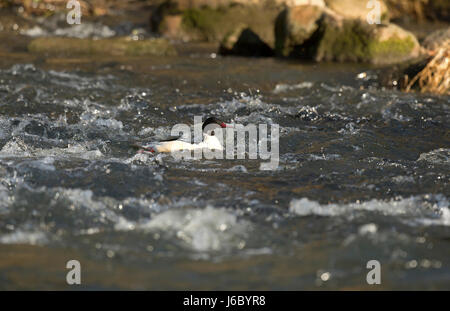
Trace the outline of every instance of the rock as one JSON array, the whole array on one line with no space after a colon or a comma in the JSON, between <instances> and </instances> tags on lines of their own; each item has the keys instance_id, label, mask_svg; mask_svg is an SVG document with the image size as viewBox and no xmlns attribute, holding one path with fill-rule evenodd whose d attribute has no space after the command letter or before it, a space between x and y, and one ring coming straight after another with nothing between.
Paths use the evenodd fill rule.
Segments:
<instances>
[{"instance_id":1,"label":"rock","mask_svg":"<svg viewBox=\"0 0 450 311\"><path fill-rule=\"evenodd\" d=\"M173 39L182 39L183 35L183 33L181 28L183 16L181 14L177 14L175 15L166 15L162 18L161 22L158 27L158 33L159 33L165 37Z\"/></svg>"},{"instance_id":2,"label":"rock","mask_svg":"<svg viewBox=\"0 0 450 311\"><path fill-rule=\"evenodd\" d=\"M383 25L370 25L366 22L359 19L341 19L325 12L321 19L317 22L319 26L315 32L306 40L301 44L293 47L290 55L294 57L312 59L318 61L363 62L377 64L390 64L403 62L418 57L420 52L420 47L418 42L413 34L393 24Z\"/></svg>"},{"instance_id":3,"label":"rock","mask_svg":"<svg viewBox=\"0 0 450 311\"><path fill-rule=\"evenodd\" d=\"M401 21L405 23L418 22L416 21L422 22L426 20L436 21L434 20L450 21L450 1L446 0L428 0L424 1L420 0L409 0L405 1L393 0L384 0L388 7L390 18L396 21Z\"/></svg>"},{"instance_id":4,"label":"rock","mask_svg":"<svg viewBox=\"0 0 450 311\"><path fill-rule=\"evenodd\" d=\"M229 14L229 10L225 11L208 8L204 8L200 9L189 9L182 12L182 30L189 36L191 40L210 41L219 41L225 35L224 29L227 29L227 15Z\"/></svg>"},{"instance_id":5,"label":"rock","mask_svg":"<svg viewBox=\"0 0 450 311\"><path fill-rule=\"evenodd\" d=\"M151 19L151 30L171 39L180 39L184 41L197 41L222 42L225 36L234 31L237 25L244 23L268 45L273 48L275 43L274 26L275 20L280 11L285 8L280 5L283 3L302 3L311 1L320 5L324 5L324 0L251 0L195 1L172 0L163 2L152 12ZM181 15L181 23L178 23L180 18Z\"/></svg>"},{"instance_id":6,"label":"rock","mask_svg":"<svg viewBox=\"0 0 450 311\"><path fill-rule=\"evenodd\" d=\"M303 5L313 5L321 7L325 7L325 3L324 0L275 0L275 3L279 5L285 5L289 7L291 7Z\"/></svg>"},{"instance_id":7,"label":"rock","mask_svg":"<svg viewBox=\"0 0 450 311\"><path fill-rule=\"evenodd\" d=\"M450 40L442 40L440 45L434 45L428 46L428 53L424 53L418 58L413 61L399 64L395 66L391 66L380 71L379 75L381 85L388 87L392 87L399 88L407 92L414 90L424 93L443 94L450 95ZM445 33L445 30L440 30L430 35L429 40L434 43L434 39L442 38L441 35Z\"/></svg>"},{"instance_id":8,"label":"rock","mask_svg":"<svg viewBox=\"0 0 450 311\"><path fill-rule=\"evenodd\" d=\"M435 51L441 47L446 41L450 40L450 27L446 27L448 28L441 29L433 32L426 37L423 42L422 46L429 51Z\"/></svg>"},{"instance_id":9,"label":"rock","mask_svg":"<svg viewBox=\"0 0 450 311\"><path fill-rule=\"evenodd\" d=\"M252 56L272 56L274 53L270 46L266 43L250 28L246 24L241 24L225 36L224 40L222 41L219 49L219 53L223 55L229 55Z\"/></svg>"},{"instance_id":10,"label":"rock","mask_svg":"<svg viewBox=\"0 0 450 311\"><path fill-rule=\"evenodd\" d=\"M368 8L369 3L379 3L380 7L380 22L387 22L389 18L388 15L388 10L386 5L383 0L372 0L372 2L369 0L325 0L327 7L334 11L339 15L347 19L359 19L363 21L367 21L367 18L371 13L374 9L374 7Z\"/></svg>"},{"instance_id":11,"label":"rock","mask_svg":"<svg viewBox=\"0 0 450 311\"><path fill-rule=\"evenodd\" d=\"M287 56L291 55L296 46L301 46L305 41L309 39L319 26L319 21L323 14L323 10L321 7L313 5L302 5L300 6L290 7L281 12L277 18L275 24L275 49L278 56Z\"/></svg>"},{"instance_id":12,"label":"rock","mask_svg":"<svg viewBox=\"0 0 450 311\"><path fill-rule=\"evenodd\" d=\"M204 8L206 7L215 9L222 6L227 6L236 1L228 0L170 0L165 2L169 2L175 7L179 10L195 9L199 9Z\"/></svg>"},{"instance_id":13,"label":"rock","mask_svg":"<svg viewBox=\"0 0 450 311\"><path fill-rule=\"evenodd\" d=\"M382 25L377 25L372 31L371 41L369 42L368 49L370 57L370 62L376 64L387 64L398 63L410 60L416 58L420 55L420 46L415 36L411 33L394 24L390 24L386 26Z\"/></svg>"},{"instance_id":14,"label":"rock","mask_svg":"<svg viewBox=\"0 0 450 311\"><path fill-rule=\"evenodd\" d=\"M185 41L198 41L221 42L227 34L235 30L237 25L244 23L265 42L273 48L274 42L274 27L275 19L281 9L273 6L230 6L230 7L214 9L207 7L196 9L187 9L182 11L178 11L174 8L166 9L167 15L181 15L181 22L179 26L174 22L173 17L169 17L173 27L163 26L168 23L166 18L151 18L156 22L152 28L157 29L160 34L166 35L171 38L181 39Z\"/></svg>"},{"instance_id":15,"label":"rock","mask_svg":"<svg viewBox=\"0 0 450 311\"><path fill-rule=\"evenodd\" d=\"M163 22L165 17L167 16L174 15L178 15L182 13L182 10L179 9L177 3L172 1L165 1L156 7L152 12L150 18L150 27L153 32L158 33L162 33L160 32L164 29Z\"/></svg>"},{"instance_id":16,"label":"rock","mask_svg":"<svg viewBox=\"0 0 450 311\"><path fill-rule=\"evenodd\" d=\"M418 42L414 35L394 24L384 25L370 25L365 22L358 20L345 20L338 26L334 20L325 19L319 30L318 41L313 43L317 47L313 47L313 58L317 61L340 61L367 62L375 64L390 64L402 62L418 57L420 52L420 47Z\"/></svg>"},{"instance_id":17,"label":"rock","mask_svg":"<svg viewBox=\"0 0 450 311\"><path fill-rule=\"evenodd\" d=\"M215 34L214 24L220 23L222 18L223 13L211 8L210 6L199 6L204 2L193 1L169 0L161 3L152 13L150 19L150 23L152 31L172 39L185 39L186 41L195 40L215 40L216 32Z\"/></svg>"},{"instance_id":18,"label":"rock","mask_svg":"<svg viewBox=\"0 0 450 311\"><path fill-rule=\"evenodd\" d=\"M228 54L232 54L232 50L235 45L239 39L243 30L248 28L248 25L240 23L236 28L231 31L226 35L225 36L220 45L219 52L221 54L226 55Z\"/></svg>"},{"instance_id":19,"label":"rock","mask_svg":"<svg viewBox=\"0 0 450 311\"><path fill-rule=\"evenodd\" d=\"M206 7L216 9L222 7L222 8L237 4L244 5L265 5L270 2L274 3L274 4L279 6L284 5L288 6L309 5L316 5L324 7L325 5L324 0L170 0L165 2L170 2L175 5L178 9L182 10L191 9L200 9Z\"/></svg>"},{"instance_id":20,"label":"rock","mask_svg":"<svg viewBox=\"0 0 450 311\"><path fill-rule=\"evenodd\" d=\"M31 41L28 46L28 50L34 53L57 54L71 55L82 54L126 55L129 56L152 55L176 55L175 49L167 40L159 38L158 39L134 40L130 40L127 38L117 38L96 40L88 39L69 38L57 37L41 37Z\"/></svg>"}]
</instances>

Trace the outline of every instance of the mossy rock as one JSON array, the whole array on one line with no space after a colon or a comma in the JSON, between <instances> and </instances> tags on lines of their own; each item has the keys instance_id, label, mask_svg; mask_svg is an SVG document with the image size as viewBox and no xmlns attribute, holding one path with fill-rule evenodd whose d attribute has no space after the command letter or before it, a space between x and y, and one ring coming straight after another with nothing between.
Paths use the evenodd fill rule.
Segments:
<instances>
[{"instance_id":1,"label":"mossy rock","mask_svg":"<svg viewBox=\"0 0 450 311\"><path fill-rule=\"evenodd\" d=\"M181 23L178 36L170 36L189 41L204 41L220 43L226 35L235 29L237 24L246 23L261 39L271 47L274 45L274 25L276 17L281 10L279 6L247 5L232 5L230 6L222 6L215 8L208 7L194 8L189 8L180 12L178 11L167 11L167 13L172 15L181 14ZM159 25L154 25L153 29L157 30L160 34L164 34L164 18L153 19L159 21Z\"/></svg>"},{"instance_id":2,"label":"mossy rock","mask_svg":"<svg viewBox=\"0 0 450 311\"><path fill-rule=\"evenodd\" d=\"M338 61L367 62L370 60L370 56L368 52L368 47L370 40L369 35L370 31L368 26L358 20L345 20L341 26L336 26L334 22L329 23L327 22L323 23L320 27L318 36L320 37L317 44L316 51L312 50L314 55L311 56L317 61Z\"/></svg>"},{"instance_id":3,"label":"mossy rock","mask_svg":"<svg viewBox=\"0 0 450 311\"><path fill-rule=\"evenodd\" d=\"M28 50L34 53L57 54L73 55L74 54L94 54L117 55L137 56L144 55L157 55L161 56L170 55L176 55L176 51L172 45L165 39L161 39L131 40L127 38L113 38L97 40L89 39L68 38L56 37L41 37L30 42L28 46Z\"/></svg>"},{"instance_id":4,"label":"mossy rock","mask_svg":"<svg viewBox=\"0 0 450 311\"><path fill-rule=\"evenodd\" d=\"M225 22L226 18L226 12L221 9L213 9L206 7L201 9L188 9L183 12L182 17L182 26L184 31L192 33L196 37L202 40L211 41L216 41L220 39L220 28L222 28Z\"/></svg>"},{"instance_id":5,"label":"mossy rock","mask_svg":"<svg viewBox=\"0 0 450 311\"><path fill-rule=\"evenodd\" d=\"M410 60L420 56L420 46L418 41L415 36L411 33L394 24L389 24L387 25L379 25L372 27L370 35L370 41L368 45L368 52L370 56L370 62L376 64L387 64L398 63Z\"/></svg>"},{"instance_id":6,"label":"mossy rock","mask_svg":"<svg viewBox=\"0 0 450 311\"><path fill-rule=\"evenodd\" d=\"M315 35L302 47L298 48L305 55L318 61L363 62L377 64L387 64L398 63L413 59L419 56L420 48L418 41L413 34L393 24L385 25L370 25L359 20L344 20L340 23L325 18Z\"/></svg>"}]
</instances>

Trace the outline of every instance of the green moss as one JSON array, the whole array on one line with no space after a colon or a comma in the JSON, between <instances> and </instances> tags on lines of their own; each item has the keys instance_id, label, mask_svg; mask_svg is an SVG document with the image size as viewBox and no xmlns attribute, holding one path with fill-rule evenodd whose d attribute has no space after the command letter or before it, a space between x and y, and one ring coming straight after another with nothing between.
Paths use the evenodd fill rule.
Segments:
<instances>
[{"instance_id":1,"label":"green moss","mask_svg":"<svg viewBox=\"0 0 450 311\"><path fill-rule=\"evenodd\" d=\"M383 41L379 42L375 41L371 41L368 48L370 55L377 58L390 57L399 58L403 57L411 52L414 48L415 44L411 37L409 36L403 39L397 38L393 38Z\"/></svg>"},{"instance_id":2,"label":"green moss","mask_svg":"<svg viewBox=\"0 0 450 311\"><path fill-rule=\"evenodd\" d=\"M270 7L258 5L232 5L228 6L224 6L214 9L206 7L195 9L188 9L182 12L182 29L192 40L204 40L212 42L218 42L222 41L224 37L238 25L244 23L249 27L271 46L274 44L274 25L275 19L281 9L277 7Z\"/></svg>"},{"instance_id":3,"label":"green moss","mask_svg":"<svg viewBox=\"0 0 450 311\"><path fill-rule=\"evenodd\" d=\"M341 61L362 61L362 62L370 60L370 55L368 47L370 42L370 37L368 28L358 21L345 21L342 27L336 27L333 25L324 25L320 31L322 32L322 36L316 52L316 60L323 60L330 61L334 60Z\"/></svg>"},{"instance_id":4,"label":"green moss","mask_svg":"<svg viewBox=\"0 0 450 311\"><path fill-rule=\"evenodd\" d=\"M415 46L414 40L409 36L402 38L394 37L387 40L381 41L374 36L373 27L364 24L360 22L350 21L345 21L342 27L333 27L333 25L326 25L322 28L317 50L312 53L317 61L342 61L381 63L385 63L402 61L409 58Z\"/></svg>"},{"instance_id":5,"label":"green moss","mask_svg":"<svg viewBox=\"0 0 450 311\"><path fill-rule=\"evenodd\" d=\"M171 44L166 39L152 39L135 41L124 38L104 39L100 40L84 39L71 38L51 37L43 37L32 40L28 46L28 51L35 53L58 54L74 55L75 54L95 54L118 55L138 56L143 55L173 55L177 53Z\"/></svg>"},{"instance_id":6,"label":"green moss","mask_svg":"<svg viewBox=\"0 0 450 311\"><path fill-rule=\"evenodd\" d=\"M169 42L163 39L146 39L148 40L131 41L127 41L123 40L120 42L114 44L118 45L122 45L125 55L135 56L142 55L175 55L176 52Z\"/></svg>"},{"instance_id":7,"label":"green moss","mask_svg":"<svg viewBox=\"0 0 450 311\"><path fill-rule=\"evenodd\" d=\"M182 19L182 24L183 28L187 31L196 31L202 38L200 39L205 39L209 41L213 41L218 39L218 30L221 26L223 17L226 13L221 9L212 9L207 7L200 9L188 9L183 12Z\"/></svg>"}]
</instances>

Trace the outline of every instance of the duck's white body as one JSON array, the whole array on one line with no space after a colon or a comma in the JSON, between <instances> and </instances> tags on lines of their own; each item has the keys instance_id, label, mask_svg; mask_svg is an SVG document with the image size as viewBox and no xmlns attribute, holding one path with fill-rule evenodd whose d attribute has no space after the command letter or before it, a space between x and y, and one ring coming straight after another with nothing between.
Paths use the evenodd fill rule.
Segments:
<instances>
[{"instance_id":1,"label":"duck's white body","mask_svg":"<svg viewBox=\"0 0 450 311\"><path fill-rule=\"evenodd\" d=\"M220 151L224 149L220 140L213 134L218 133L213 130L216 128L221 128L234 127L233 125L224 123L225 122L221 121L214 117L208 117L202 125L203 137L202 142L198 143L193 143L187 142L179 138L175 140L169 140L163 141L159 143L153 147L148 146L148 147L137 144L133 145L134 148L138 148L140 152L156 152L167 153L181 151L187 151L201 149L219 150Z\"/></svg>"},{"instance_id":2,"label":"duck's white body","mask_svg":"<svg viewBox=\"0 0 450 311\"><path fill-rule=\"evenodd\" d=\"M216 136L212 136L207 134L203 134L203 141L199 143L194 143L194 144L179 140L163 142L155 146L155 149L157 152L166 153L187 150L203 149L202 148L214 150L223 150L223 147L219 140Z\"/></svg>"}]
</instances>

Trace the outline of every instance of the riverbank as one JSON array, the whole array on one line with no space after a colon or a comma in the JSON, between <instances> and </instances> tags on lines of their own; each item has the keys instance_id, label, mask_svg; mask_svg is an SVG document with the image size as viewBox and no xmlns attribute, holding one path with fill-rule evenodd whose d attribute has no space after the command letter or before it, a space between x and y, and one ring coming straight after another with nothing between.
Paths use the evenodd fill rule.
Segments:
<instances>
[{"instance_id":1,"label":"riverbank","mask_svg":"<svg viewBox=\"0 0 450 311\"><path fill-rule=\"evenodd\" d=\"M184 42L200 42L184 46L200 46L202 41L215 50L210 53L251 57L257 56L287 58L295 60L319 62L358 62L369 63L388 68L395 64L397 69L381 70L387 73L379 79L385 87L399 87L407 91L414 90L449 94L449 68L445 40L450 40L449 24L445 22L448 12L445 4L438 1L421 2L409 1L396 2L380 1L380 25L367 23L369 19L374 17L364 1L352 0L340 1L240 1L236 4L229 1L140 1L134 2L104 1L82 2L83 24L69 27L65 20L67 9L62 5L64 1L41 1L37 2L15 1L2 4L0 34L5 40L0 49L4 53L30 53L42 58L44 54L51 56L60 55L72 56L92 53L138 55L172 55L176 52L172 45L177 44L179 52ZM419 76L439 49L441 50L440 66L433 67L441 77L440 83ZM442 30L444 35L432 49L427 41L433 40L432 30ZM61 36L78 38L83 41L60 39ZM430 84L440 84L433 88Z\"/></svg>"}]
</instances>

